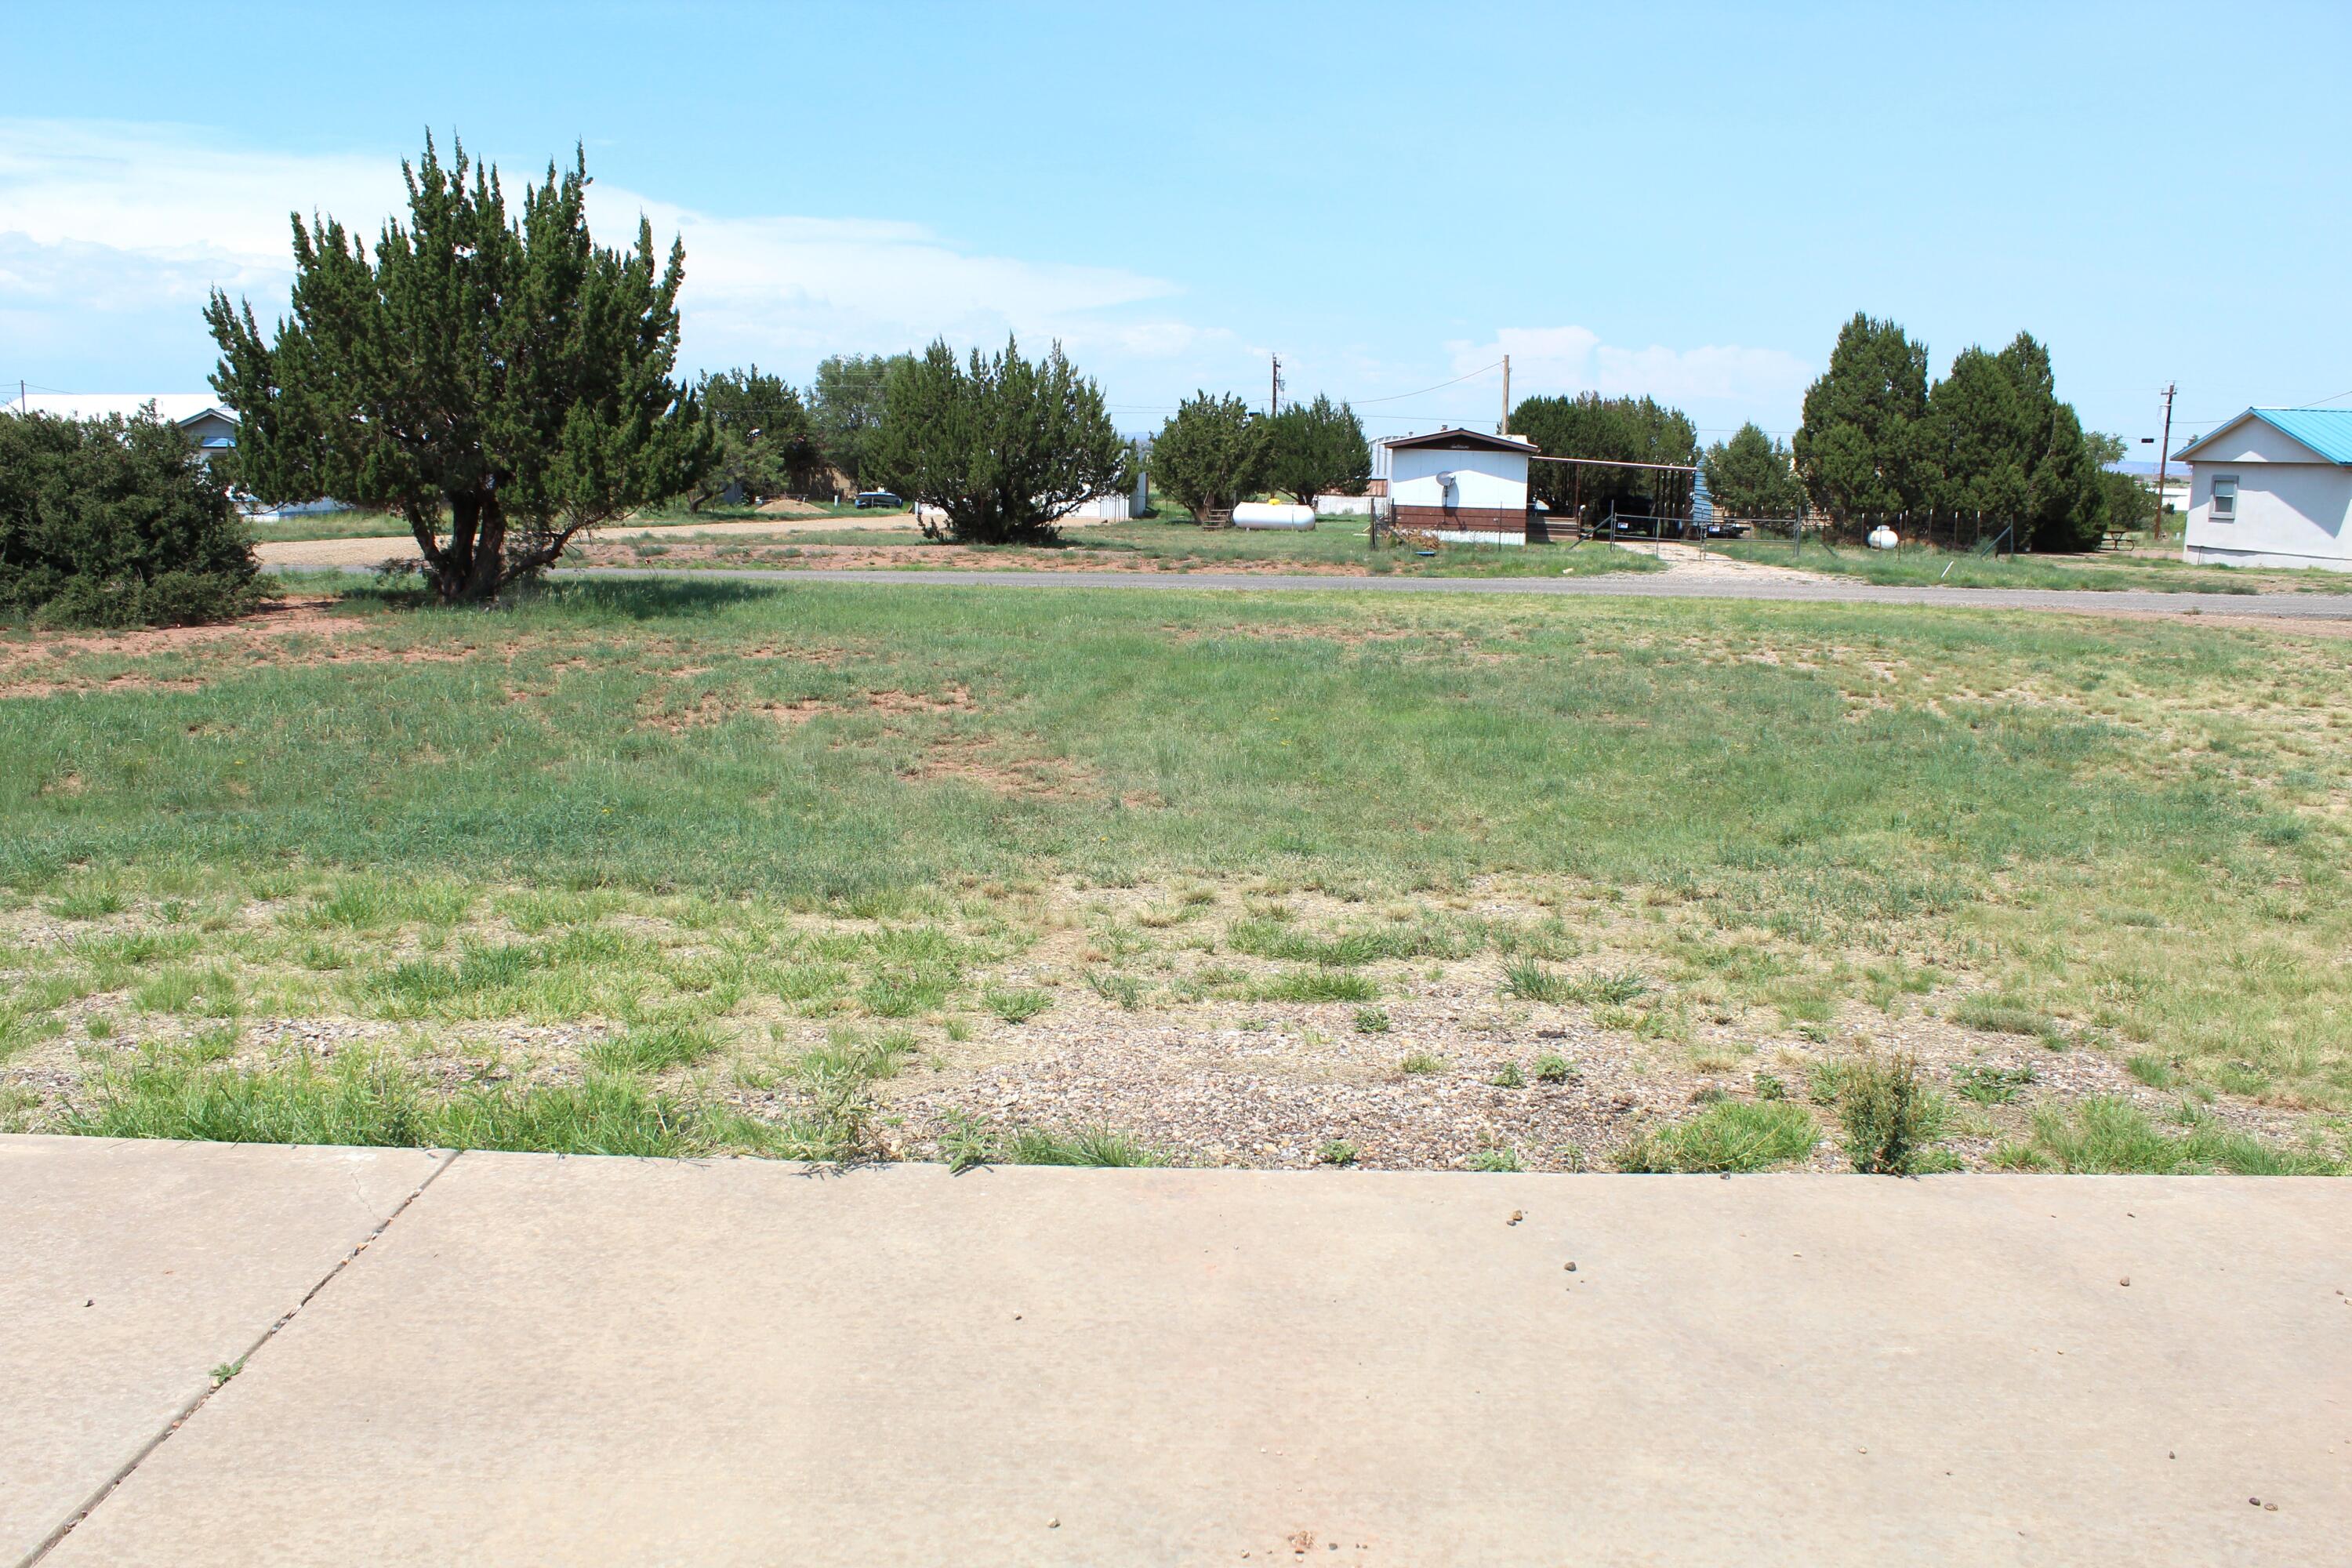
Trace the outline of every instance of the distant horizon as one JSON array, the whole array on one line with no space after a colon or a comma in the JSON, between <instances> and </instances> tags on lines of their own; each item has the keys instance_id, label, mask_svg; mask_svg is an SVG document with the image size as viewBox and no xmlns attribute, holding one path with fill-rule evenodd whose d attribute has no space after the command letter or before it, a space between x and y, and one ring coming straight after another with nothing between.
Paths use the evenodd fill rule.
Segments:
<instances>
[{"instance_id":1,"label":"distant horizon","mask_svg":"<svg viewBox=\"0 0 2352 1568\"><path fill-rule=\"evenodd\" d=\"M2177 383L2176 444L2252 405L2304 406L2352 399L2352 326L2320 290L2352 240L2351 175L2319 152L2352 12L2308 5L2251 6L2228 25L2299 39L2232 97L2227 134L2173 134L2191 79L2135 44L2216 21L2207 10L2091 5L1873 15L1811 4L1761 15L1727 5L1441 17L1395 5L1195 8L1182 25L1080 7L793 9L718 4L656 19L531 5L415 7L411 26L229 1L205 14L251 83L335 85L225 98L215 73L191 70L183 14L132 1L102 30L56 9L16 22L16 82L0 132L0 385L72 394L203 388L214 357L198 312L212 286L280 313L291 271L287 214L331 214L369 240L401 205L399 162L457 134L499 166L510 193L584 143L599 239L625 244L641 217L687 245L683 374L755 363L803 384L824 354L1061 341L1126 431L1146 433L1196 388L1265 403L1276 354L1291 396L1347 399L1375 437L1500 417L1499 359L1511 355L1514 394L1648 395L1685 411L1709 442L1750 421L1785 440L1843 323L1858 310L1902 323L1941 376L1959 350L2034 333L2085 425L2137 443L2161 429L2161 387ZM737 60L877 62L855 72L772 72L734 99L711 80ZM1675 112L1659 113L1651 73L1569 61L1672 63ZM136 105L139 119L90 118L89 104Z\"/></svg>"}]
</instances>

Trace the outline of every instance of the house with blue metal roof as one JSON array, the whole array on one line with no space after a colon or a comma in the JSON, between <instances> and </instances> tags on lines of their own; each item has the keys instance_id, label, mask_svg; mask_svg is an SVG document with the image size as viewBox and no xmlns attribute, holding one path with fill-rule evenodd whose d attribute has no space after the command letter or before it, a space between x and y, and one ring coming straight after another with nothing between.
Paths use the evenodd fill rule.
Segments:
<instances>
[{"instance_id":1,"label":"house with blue metal roof","mask_svg":"<svg viewBox=\"0 0 2352 1568\"><path fill-rule=\"evenodd\" d=\"M2193 563L2310 567L2352 572L2352 409L2252 408L2183 447L2175 457L2190 466L2191 481L2184 539L2184 559Z\"/></svg>"}]
</instances>

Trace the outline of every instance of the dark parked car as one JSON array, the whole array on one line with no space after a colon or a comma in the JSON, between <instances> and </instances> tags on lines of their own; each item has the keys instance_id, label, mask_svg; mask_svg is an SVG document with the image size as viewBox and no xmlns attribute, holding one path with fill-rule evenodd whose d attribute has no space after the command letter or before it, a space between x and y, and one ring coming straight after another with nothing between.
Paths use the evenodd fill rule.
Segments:
<instances>
[{"instance_id":1,"label":"dark parked car","mask_svg":"<svg viewBox=\"0 0 2352 1568\"><path fill-rule=\"evenodd\" d=\"M894 493L887 490L876 489L857 493L854 500L855 509L861 510L878 508L898 510L905 507L902 499Z\"/></svg>"}]
</instances>

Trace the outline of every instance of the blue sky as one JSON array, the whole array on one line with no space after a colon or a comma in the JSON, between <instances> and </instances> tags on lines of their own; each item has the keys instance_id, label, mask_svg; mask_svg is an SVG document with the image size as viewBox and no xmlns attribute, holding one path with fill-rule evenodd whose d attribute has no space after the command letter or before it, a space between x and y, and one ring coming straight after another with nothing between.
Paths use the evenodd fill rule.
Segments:
<instances>
[{"instance_id":1,"label":"blue sky","mask_svg":"<svg viewBox=\"0 0 2352 1568\"><path fill-rule=\"evenodd\" d=\"M196 312L214 281L272 308L284 298L287 211L325 208L371 234L398 197L397 160L453 128L516 181L585 142L602 235L620 240L641 210L688 245L685 354L694 369L756 360L799 381L825 352L1059 336L1134 430L1197 386L1265 398L1269 353L1281 355L1290 393L1354 398L1375 435L1495 418L1499 354L1513 353L1516 391L1653 392L1720 432L1748 417L1785 433L1841 322L1858 308L1903 321L1945 367L1959 348L2034 331L2090 426L2153 436L2161 384L2180 384L2176 439L2251 403L2299 405L2352 393L2352 312L2343 309L2352 176L2338 116L2352 5L1451 6L1447 5L763 5L44 6L10 18L0 124L0 379L67 392L198 391L213 357Z\"/></svg>"}]
</instances>

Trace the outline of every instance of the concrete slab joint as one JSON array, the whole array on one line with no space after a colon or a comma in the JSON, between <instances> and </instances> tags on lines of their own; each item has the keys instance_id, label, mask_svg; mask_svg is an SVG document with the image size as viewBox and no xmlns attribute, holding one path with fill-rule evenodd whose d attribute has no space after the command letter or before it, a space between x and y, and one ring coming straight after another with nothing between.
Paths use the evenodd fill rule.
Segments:
<instances>
[{"instance_id":1,"label":"concrete slab joint","mask_svg":"<svg viewBox=\"0 0 2352 1568\"><path fill-rule=\"evenodd\" d=\"M458 1157L449 1151L309 1149L44 1138L0 1138L0 1209L19 1222L7 1278L0 1283L0 1317L23 1331L6 1352L13 1413L0 1418L0 1559L26 1568L43 1562L411 1205ZM58 1384L68 1384L79 1420L60 1420Z\"/></svg>"}]
</instances>

